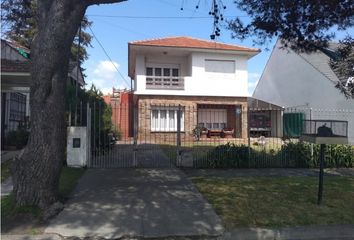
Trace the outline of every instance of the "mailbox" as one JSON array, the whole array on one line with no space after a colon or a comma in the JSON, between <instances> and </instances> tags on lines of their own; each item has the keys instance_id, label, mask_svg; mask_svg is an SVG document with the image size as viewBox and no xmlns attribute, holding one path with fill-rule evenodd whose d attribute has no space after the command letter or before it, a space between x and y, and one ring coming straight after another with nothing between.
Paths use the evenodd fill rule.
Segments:
<instances>
[{"instance_id":1,"label":"mailbox","mask_svg":"<svg viewBox=\"0 0 354 240\"><path fill-rule=\"evenodd\" d=\"M348 121L330 120L303 120L303 127L302 132L300 140L307 142L318 144L348 144Z\"/></svg>"}]
</instances>

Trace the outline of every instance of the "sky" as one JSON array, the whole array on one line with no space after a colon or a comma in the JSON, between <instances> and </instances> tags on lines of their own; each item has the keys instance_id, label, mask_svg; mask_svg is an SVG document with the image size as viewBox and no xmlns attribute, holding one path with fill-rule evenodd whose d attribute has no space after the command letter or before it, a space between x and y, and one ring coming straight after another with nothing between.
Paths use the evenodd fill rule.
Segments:
<instances>
[{"instance_id":1,"label":"sky","mask_svg":"<svg viewBox=\"0 0 354 240\"><path fill-rule=\"evenodd\" d=\"M119 88L130 88L130 79L127 75L128 65L128 42L132 41L167 37L174 36L186 36L195 37L201 39L210 40L210 35L213 29L213 20L209 15L212 0L127 0L129 1L113 4L108 4L96 5L89 7L86 13L89 20L93 22L91 29L96 38L92 39L92 47L88 48L89 59L82 65L85 69L87 88L93 83L105 94L112 92L112 87ZM254 46L251 39L247 39L243 41L231 38L231 32L223 27L221 30L221 36L216 40L219 42L234 44L250 47L256 47L261 49L261 53L252 58L248 62L249 84L249 94L252 95L254 89L260 77L277 39L272 39L268 45L264 46ZM222 0L227 7L224 11L224 15L227 19L231 19L236 16L241 16L244 21L248 21L248 17L237 9L232 0ZM196 6L199 1L199 6L197 10Z\"/></svg>"}]
</instances>

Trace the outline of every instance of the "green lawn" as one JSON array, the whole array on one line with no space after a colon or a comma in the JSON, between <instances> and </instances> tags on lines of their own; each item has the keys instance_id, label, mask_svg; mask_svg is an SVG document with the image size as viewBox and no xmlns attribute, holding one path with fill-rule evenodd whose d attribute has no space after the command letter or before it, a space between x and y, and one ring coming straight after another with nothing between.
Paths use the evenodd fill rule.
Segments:
<instances>
[{"instance_id":1,"label":"green lawn","mask_svg":"<svg viewBox=\"0 0 354 240\"><path fill-rule=\"evenodd\" d=\"M85 170L81 168L75 168L63 167L60 178L59 186L60 198L66 200L69 195L74 188L78 180L83 174ZM4 223L4 219L10 218L15 215L19 213L29 213L37 217L39 216L41 212L39 208L34 206L16 207L15 202L14 196L11 194L1 198L1 213L2 223Z\"/></svg>"},{"instance_id":2,"label":"green lawn","mask_svg":"<svg viewBox=\"0 0 354 240\"><path fill-rule=\"evenodd\" d=\"M239 227L275 227L296 226L318 224L354 224L354 177L343 177L325 176L324 181L324 198L322 206L316 205L317 197L318 179L315 177L241 177L230 178L198 177L192 178L198 189L213 206L217 213L221 218L226 228L231 229Z\"/></svg>"}]
</instances>

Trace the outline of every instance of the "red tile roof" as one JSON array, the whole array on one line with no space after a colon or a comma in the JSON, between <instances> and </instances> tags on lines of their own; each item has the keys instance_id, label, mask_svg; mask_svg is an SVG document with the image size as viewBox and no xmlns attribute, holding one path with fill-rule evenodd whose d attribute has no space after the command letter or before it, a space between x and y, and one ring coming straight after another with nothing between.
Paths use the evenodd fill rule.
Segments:
<instances>
[{"instance_id":1,"label":"red tile roof","mask_svg":"<svg viewBox=\"0 0 354 240\"><path fill-rule=\"evenodd\" d=\"M28 61L18 61L5 59L1 59L1 72L16 72L29 73L30 71L30 62Z\"/></svg>"},{"instance_id":2,"label":"red tile roof","mask_svg":"<svg viewBox=\"0 0 354 240\"><path fill-rule=\"evenodd\" d=\"M236 51L259 52L260 50L256 48L251 48L230 44L228 44L212 41L203 40L189 37L169 37L165 38L155 39L130 42L130 44L135 45L147 46L168 47L191 48L208 49L223 50Z\"/></svg>"}]
</instances>

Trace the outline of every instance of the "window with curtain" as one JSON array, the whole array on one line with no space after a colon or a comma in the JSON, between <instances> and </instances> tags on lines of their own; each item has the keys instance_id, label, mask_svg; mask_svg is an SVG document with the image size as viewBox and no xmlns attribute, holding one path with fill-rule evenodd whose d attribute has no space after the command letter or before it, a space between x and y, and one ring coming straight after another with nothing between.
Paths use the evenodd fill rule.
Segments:
<instances>
[{"instance_id":1,"label":"window with curtain","mask_svg":"<svg viewBox=\"0 0 354 240\"><path fill-rule=\"evenodd\" d=\"M227 110L225 109L215 109L201 108L203 109L198 109L198 123L209 129L220 129L220 130L226 127L227 125Z\"/></svg>"},{"instance_id":2,"label":"window with curtain","mask_svg":"<svg viewBox=\"0 0 354 240\"><path fill-rule=\"evenodd\" d=\"M178 131L177 130L177 114L178 108L176 107L153 107L151 113L151 131L172 132ZM184 131L184 112L182 109L181 114L181 131Z\"/></svg>"}]
</instances>

